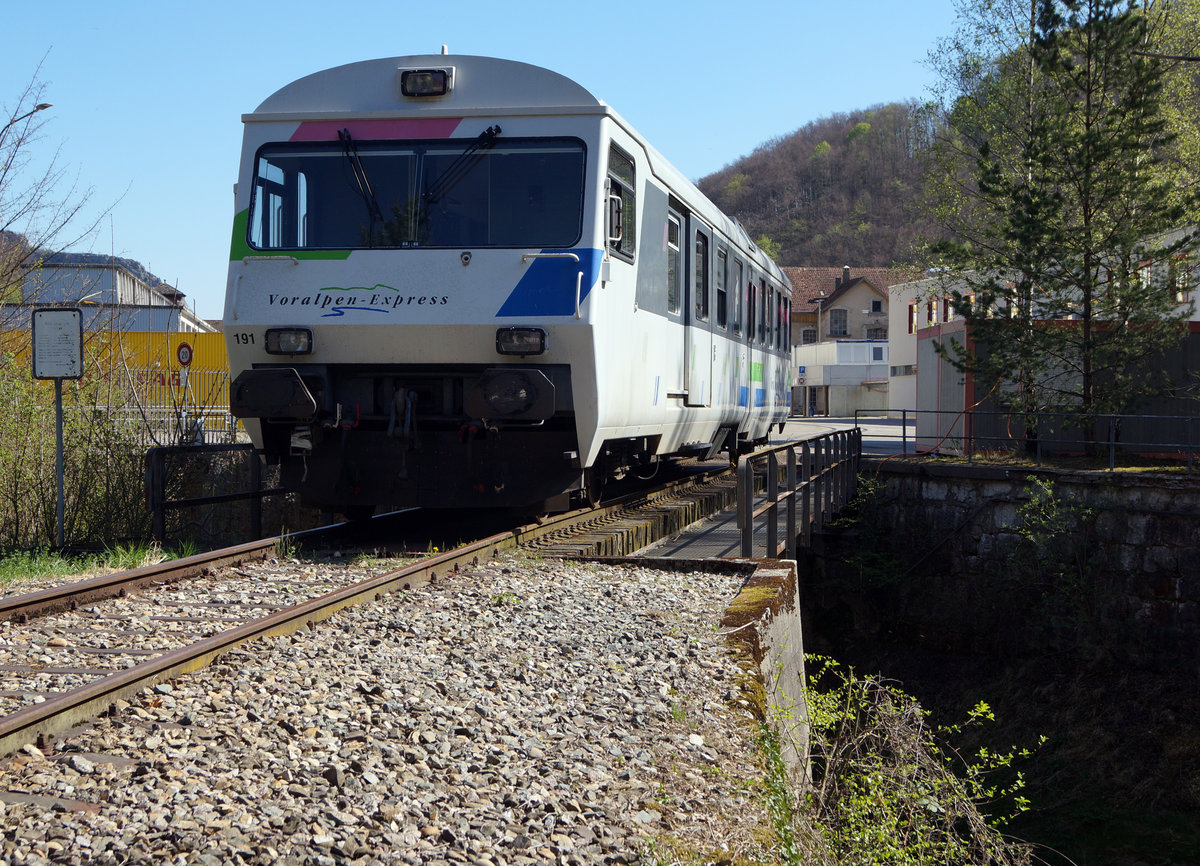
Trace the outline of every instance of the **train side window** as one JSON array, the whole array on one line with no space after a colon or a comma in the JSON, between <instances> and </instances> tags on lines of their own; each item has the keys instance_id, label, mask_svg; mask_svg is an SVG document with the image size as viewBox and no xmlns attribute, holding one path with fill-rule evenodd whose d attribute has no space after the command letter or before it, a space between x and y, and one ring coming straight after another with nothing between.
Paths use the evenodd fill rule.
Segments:
<instances>
[{"instance_id":1,"label":"train side window","mask_svg":"<svg viewBox=\"0 0 1200 866\"><path fill-rule=\"evenodd\" d=\"M783 348L790 352L792 344L792 329L791 298L785 295L783 303L784 329L784 337Z\"/></svg>"},{"instance_id":2,"label":"train side window","mask_svg":"<svg viewBox=\"0 0 1200 866\"><path fill-rule=\"evenodd\" d=\"M768 304L768 297L766 284L764 279L760 278L758 290L759 298L758 333L758 342L765 345L768 341L767 328Z\"/></svg>"},{"instance_id":3,"label":"train side window","mask_svg":"<svg viewBox=\"0 0 1200 866\"><path fill-rule=\"evenodd\" d=\"M683 275L681 247L681 218L671 211L668 216L666 237L667 255L666 263L667 269L666 277L667 285L667 304L668 312L677 314L680 310L681 282Z\"/></svg>"},{"instance_id":4,"label":"train side window","mask_svg":"<svg viewBox=\"0 0 1200 866\"><path fill-rule=\"evenodd\" d=\"M746 328L747 342L753 344L756 339L757 303L757 293L755 289L754 276L752 273L746 283L745 289L747 300L747 311Z\"/></svg>"},{"instance_id":5,"label":"train side window","mask_svg":"<svg viewBox=\"0 0 1200 866\"><path fill-rule=\"evenodd\" d=\"M733 329L736 334L741 335L743 327L744 294L743 287L745 285L744 264L740 259L735 259L733 271L733 279L731 284L734 288L733 294L734 306L732 318Z\"/></svg>"},{"instance_id":6,"label":"train side window","mask_svg":"<svg viewBox=\"0 0 1200 866\"><path fill-rule=\"evenodd\" d=\"M769 340L770 346L774 349L779 349L781 332L780 323L780 297L778 291L772 287L769 289L770 303L770 322L768 323L769 331Z\"/></svg>"},{"instance_id":7,"label":"train side window","mask_svg":"<svg viewBox=\"0 0 1200 866\"><path fill-rule=\"evenodd\" d=\"M774 292L775 326L775 346L777 350L782 350L784 346L784 328L783 305L783 297L782 292L777 289Z\"/></svg>"},{"instance_id":8,"label":"train side window","mask_svg":"<svg viewBox=\"0 0 1200 866\"><path fill-rule=\"evenodd\" d=\"M608 233L607 244L609 252L628 261L633 261L636 247L636 204L635 165L633 159L614 146L610 146L608 176Z\"/></svg>"},{"instance_id":9,"label":"train side window","mask_svg":"<svg viewBox=\"0 0 1200 866\"><path fill-rule=\"evenodd\" d=\"M709 316L709 245L708 238L701 232L697 230L695 238L695 266L694 270L695 316L698 321L706 321Z\"/></svg>"},{"instance_id":10,"label":"train side window","mask_svg":"<svg viewBox=\"0 0 1200 866\"><path fill-rule=\"evenodd\" d=\"M255 181L256 194L250 220L250 242L259 248L274 248L295 244L297 229L296 210L305 208L304 203L290 204L296 197L297 182L296 175L288 175L283 167L259 157L257 175Z\"/></svg>"},{"instance_id":11,"label":"train side window","mask_svg":"<svg viewBox=\"0 0 1200 866\"><path fill-rule=\"evenodd\" d=\"M718 248L717 257L717 263L714 276L715 280L716 300L716 325L724 330L727 326L727 296L726 287L728 264L728 254L726 249Z\"/></svg>"}]
</instances>

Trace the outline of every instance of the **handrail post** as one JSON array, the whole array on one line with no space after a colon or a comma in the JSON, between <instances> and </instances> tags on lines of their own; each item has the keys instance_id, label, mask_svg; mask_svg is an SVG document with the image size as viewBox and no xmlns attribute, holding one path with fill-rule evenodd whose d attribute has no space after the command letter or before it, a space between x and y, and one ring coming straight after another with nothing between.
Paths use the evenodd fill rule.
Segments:
<instances>
[{"instance_id":1,"label":"handrail post","mask_svg":"<svg viewBox=\"0 0 1200 866\"><path fill-rule=\"evenodd\" d=\"M787 450L787 489L789 494L787 502L787 528L786 555L788 559L795 561L797 556L796 498L798 494L797 487L797 460L794 446L789 446Z\"/></svg>"},{"instance_id":2,"label":"handrail post","mask_svg":"<svg viewBox=\"0 0 1200 866\"><path fill-rule=\"evenodd\" d=\"M834 473L836 481L836 488L834 492L833 508L831 514L840 511L845 496L846 484L845 472L847 451L846 443L848 438L845 432L840 430L834 433L835 441L835 468Z\"/></svg>"},{"instance_id":3,"label":"handrail post","mask_svg":"<svg viewBox=\"0 0 1200 866\"><path fill-rule=\"evenodd\" d=\"M153 540L161 544L165 541L165 509L164 505L165 495L164 491L165 477L164 464L165 456L162 448L149 448L146 457L146 492L148 509L151 513L151 532Z\"/></svg>"},{"instance_id":4,"label":"handrail post","mask_svg":"<svg viewBox=\"0 0 1200 866\"><path fill-rule=\"evenodd\" d=\"M251 483L251 487L255 493L260 494L251 499L251 515L253 532L256 539L263 537L262 506L262 462L256 450L249 451Z\"/></svg>"},{"instance_id":5,"label":"handrail post","mask_svg":"<svg viewBox=\"0 0 1200 866\"><path fill-rule=\"evenodd\" d=\"M852 500L857 494L858 478L861 467L862 445L862 433L861 429L856 429L852 435L851 447L853 456L852 462L852 468L850 476L850 482L851 486L849 494Z\"/></svg>"},{"instance_id":6,"label":"handrail post","mask_svg":"<svg viewBox=\"0 0 1200 866\"><path fill-rule=\"evenodd\" d=\"M1187 471L1190 475L1193 470L1193 433L1192 426L1193 418L1189 416L1185 419L1185 423L1187 444Z\"/></svg>"},{"instance_id":7,"label":"handrail post","mask_svg":"<svg viewBox=\"0 0 1200 866\"><path fill-rule=\"evenodd\" d=\"M824 514L821 519L822 527L833 518L833 503L834 485L839 482L834 475L834 461L839 458L835 448L839 446L834 437L828 437L824 446L821 473L827 479L823 489L826 496L824 503Z\"/></svg>"},{"instance_id":8,"label":"handrail post","mask_svg":"<svg viewBox=\"0 0 1200 866\"><path fill-rule=\"evenodd\" d=\"M813 439L813 468L812 472L813 482L813 525L819 530L823 525L825 489L826 481L823 470L825 443L823 438Z\"/></svg>"},{"instance_id":9,"label":"handrail post","mask_svg":"<svg viewBox=\"0 0 1200 866\"><path fill-rule=\"evenodd\" d=\"M974 445L974 439L975 423L974 410L967 410L964 420L964 434L966 441L968 457L968 464L973 463Z\"/></svg>"},{"instance_id":10,"label":"handrail post","mask_svg":"<svg viewBox=\"0 0 1200 866\"><path fill-rule=\"evenodd\" d=\"M811 545L812 535L812 500L811 477L811 447L808 441L802 442L800 466L802 495L801 508L801 531L803 535L803 544L806 548Z\"/></svg>"},{"instance_id":11,"label":"handrail post","mask_svg":"<svg viewBox=\"0 0 1200 866\"><path fill-rule=\"evenodd\" d=\"M766 546L766 554L768 558L776 558L778 554L778 491L779 470L777 452L773 450L768 454L767 463L767 478L766 491L768 508L766 512L767 521Z\"/></svg>"},{"instance_id":12,"label":"handrail post","mask_svg":"<svg viewBox=\"0 0 1200 866\"><path fill-rule=\"evenodd\" d=\"M748 456L738 463L737 507L738 526L741 534L741 555L748 558L753 556L753 470Z\"/></svg>"},{"instance_id":13,"label":"handrail post","mask_svg":"<svg viewBox=\"0 0 1200 866\"><path fill-rule=\"evenodd\" d=\"M841 511L841 506L846 504L846 492L850 487L850 448L850 431L838 431L838 500L833 506L836 511Z\"/></svg>"}]
</instances>

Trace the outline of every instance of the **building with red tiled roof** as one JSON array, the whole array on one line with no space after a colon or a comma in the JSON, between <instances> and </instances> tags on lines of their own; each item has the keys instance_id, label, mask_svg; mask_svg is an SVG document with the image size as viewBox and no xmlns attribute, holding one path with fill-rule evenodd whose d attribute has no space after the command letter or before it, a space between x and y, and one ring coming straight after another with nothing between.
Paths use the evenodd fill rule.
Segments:
<instances>
[{"instance_id":1,"label":"building with red tiled roof","mask_svg":"<svg viewBox=\"0 0 1200 866\"><path fill-rule=\"evenodd\" d=\"M849 265L842 268L824 267L782 267L792 284L793 340L798 345L832 339L886 339L889 290L891 286L910 282L924 276L919 270L894 268L860 268L852 270ZM847 315L846 332L831 335L828 321L822 321L818 328L818 315L839 306L845 307ZM806 329L815 329L815 339L806 341L802 339ZM854 313L865 309L875 311L867 314ZM854 291L869 286L870 292ZM872 301L882 301L877 309Z\"/></svg>"},{"instance_id":2,"label":"building with red tiled roof","mask_svg":"<svg viewBox=\"0 0 1200 866\"><path fill-rule=\"evenodd\" d=\"M916 279L921 272L892 268L865 268L854 270L847 266L840 268L783 267L792 285L792 328L794 380L793 407L803 414L852 414L855 409L887 409L887 348L890 287Z\"/></svg>"}]
</instances>

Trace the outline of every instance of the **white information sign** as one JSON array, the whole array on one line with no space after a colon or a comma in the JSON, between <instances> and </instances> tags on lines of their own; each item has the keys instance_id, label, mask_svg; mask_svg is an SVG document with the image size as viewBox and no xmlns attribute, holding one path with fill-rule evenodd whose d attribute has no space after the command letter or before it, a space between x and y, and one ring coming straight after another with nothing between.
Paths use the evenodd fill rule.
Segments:
<instances>
[{"instance_id":1,"label":"white information sign","mask_svg":"<svg viewBox=\"0 0 1200 866\"><path fill-rule=\"evenodd\" d=\"M33 352L33 376L39 379L77 379L83 377L82 334L82 311L77 308L43 308L34 310L32 314Z\"/></svg>"}]
</instances>

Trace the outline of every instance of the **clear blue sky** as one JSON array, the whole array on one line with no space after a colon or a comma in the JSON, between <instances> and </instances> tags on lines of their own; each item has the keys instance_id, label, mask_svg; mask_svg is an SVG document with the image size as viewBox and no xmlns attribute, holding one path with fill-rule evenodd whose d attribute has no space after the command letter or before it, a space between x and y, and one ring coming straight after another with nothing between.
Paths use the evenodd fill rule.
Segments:
<instances>
[{"instance_id":1,"label":"clear blue sky","mask_svg":"<svg viewBox=\"0 0 1200 866\"><path fill-rule=\"evenodd\" d=\"M924 62L931 46L953 28L953 0L777 0L773 2L676 2L613 0L607 3L474 0L447 3L361 0L345 3L293 0L287 3L42 0L7 4L5 49L0 54L0 106L7 112L40 63L49 108L40 149L62 148L59 158L82 187L92 189L93 213L112 205L96 234L76 249L131 257L179 288L206 319L222 316L242 117L283 84L320 69L377 57L438 52L445 43L453 54L489 55L542 65L573 78L616 109L694 181L749 153L764 142L834 113L927 95L931 75Z\"/></svg>"}]
</instances>

